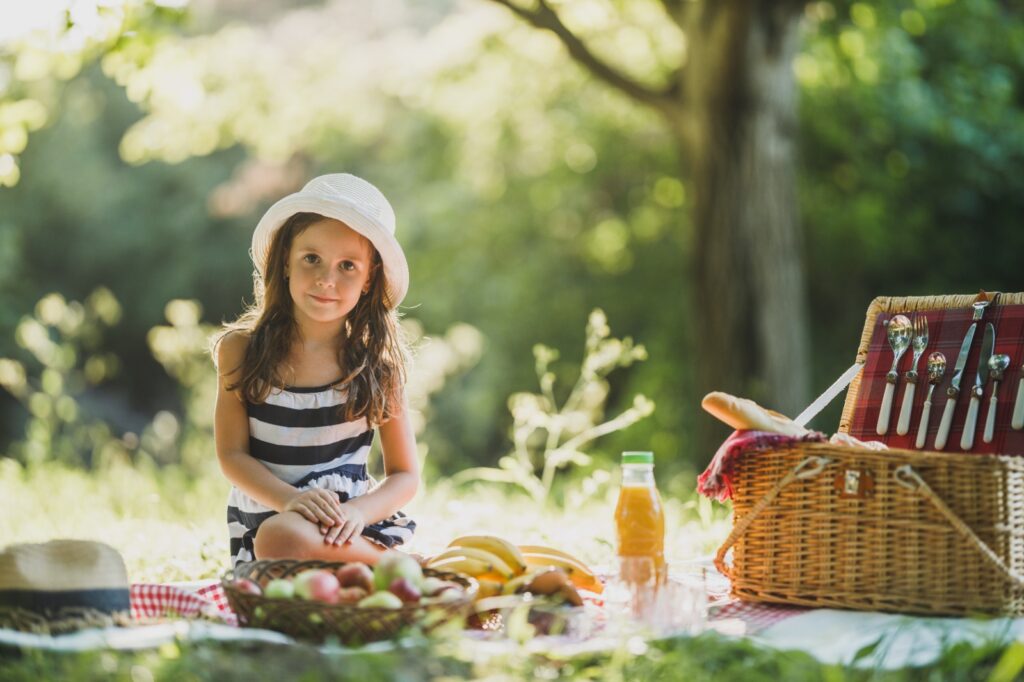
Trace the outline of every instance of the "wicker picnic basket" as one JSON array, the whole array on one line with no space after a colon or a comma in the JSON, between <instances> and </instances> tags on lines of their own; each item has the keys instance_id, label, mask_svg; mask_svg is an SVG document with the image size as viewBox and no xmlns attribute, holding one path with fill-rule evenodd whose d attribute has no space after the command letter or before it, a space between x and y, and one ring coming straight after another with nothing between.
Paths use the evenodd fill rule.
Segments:
<instances>
[{"instance_id":1,"label":"wicker picnic basket","mask_svg":"<svg viewBox=\"0 0 1024 682\"><path fill-rule=\"evenodd\" d=\"M737 460L734 478L734 527L716 556L716 565L731 581L733 595L745 601L937 615L999 614L1024 616L1024 456L929 451L895 448L879 451L825 443L798 443L782 450L752 453ZM856 361L865 365L869 352L879 352L878 335L879 315L969 309L977 296L875 298L870 306ZM848 391L839 430L849 434L857 416L863 370ZM1000 294L996 302L1003 307L1024 305L1024 294ZM1004 382L1017 390L1017 370ZM965 371L965 387L972 380Z\"/></svg>"},{"instance_id":2,"label":"wicker picnic basket","mask_svg":"<svg viewBox=\"0 0 1024 682\"><path fill-rule=\"evenodd\" d=\"M254 581L262 587L273 578L291 578L308 569L324 568L332 571L342 567L342 562L283 560L260 560L239 564L223 576L222 585L241 626L275 630L299 639L321 642L333 637L344 645L356 645L392 638L409 628L416 628L428 632L446 623L461 622L470 614L477 589L476 580L462 574L423 568L424 575L455 582L465 587L464 599L447 603L409 604L397 609L361 607L351 604L334 605L299 599L275 599L238 590L235 582L244 578Z\"/></svg>"}]
</instances>

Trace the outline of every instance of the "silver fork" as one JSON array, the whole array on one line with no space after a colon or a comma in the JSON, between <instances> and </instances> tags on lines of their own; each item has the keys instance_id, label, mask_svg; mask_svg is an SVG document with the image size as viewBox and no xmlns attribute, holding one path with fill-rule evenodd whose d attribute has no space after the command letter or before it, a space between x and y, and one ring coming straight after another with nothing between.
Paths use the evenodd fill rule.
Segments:
<instances>
[{"instance_id":1,"label":"silver fork","mask_svg":"<svg viewBox=\"0 0 1024 682\"><path fill-rule=\"evenodd\" d=\"M928 345L929 333L927 317L915 314L912 319L912 342L913 355L911 368L906 374L907 381L897 426L897 435L905 435L909 432L910 420L914 397L919 376L917 369L918 363Z\"/></svg>"}]
</instances>

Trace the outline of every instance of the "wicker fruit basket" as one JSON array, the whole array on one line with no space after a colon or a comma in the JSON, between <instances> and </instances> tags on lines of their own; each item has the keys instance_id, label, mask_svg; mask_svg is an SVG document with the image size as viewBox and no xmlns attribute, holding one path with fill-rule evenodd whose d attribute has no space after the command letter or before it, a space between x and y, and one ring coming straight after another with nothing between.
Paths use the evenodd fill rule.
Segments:
<instances>
[{"instance_id":1,"label":"wicker fruit basket","mask_svg":"<svg viewBox=\"0 0 1024 682\"><path fill-rule=\"evenodd\" d=\"M775 451L750 453L737 460L734 481L734 519L732 531L718 552L715 565L731 580L733 595L748 601L936 615L1024 615L1024 456L1024 431L1003 430L989 447L964 452L954 445L941 452L914 449L913 435L882 437L891 449L878 451L826 443L800 443ZM927 314L939 349L947 352L951 369L967 324L962 322L977 296L878 298L870 305L857 360L866 366L848 392L839 430L866 441L880 439L873 431L884 374L893 358L879 330L886 318L897 313ZM1024 294L1001 294L985 313L984 321L994 321L1002 336L995 346L1013 357L1014 367L1000 387L997 423L1007 423L1018 384L1024 339ZM974 382L977 344L963 375L964 388ZM933 397L941 412L949 376ZM925 446L932 445L939 421L933 417ZM924 398L919 390L912 424L917 424ZM966 398L960 401L955 415L959 423L965 411ZM955 426L948 442L960 442Z\"/></svg>"},{"instance_id":2,"label":"wicker fruit basket","mask_svg":"<svg viewBox=\"0 0 1024 682\"><path fill-rule=\"evenodd\" d=\"M407 629L415 628L428 632L446 623L457 622L462 623L471 612L477 589L476 580L462 574L423 568L423 575L454 582L464 587L463 599L445 603L407 604L397 609L362 607L353 604L329 604L295 598L287 599L273 598L240 590L235 582L246 578L263 587L274 578L291 578L308 569L326 569L335 571L345 563L314 560L305 561L287 560L258 560L239 564L223 576L221 581L229 602L242 626L275 630L299 639L321 642L333 637L344 645L357 645L393 638Z\"/></svg>"}]
</instances>

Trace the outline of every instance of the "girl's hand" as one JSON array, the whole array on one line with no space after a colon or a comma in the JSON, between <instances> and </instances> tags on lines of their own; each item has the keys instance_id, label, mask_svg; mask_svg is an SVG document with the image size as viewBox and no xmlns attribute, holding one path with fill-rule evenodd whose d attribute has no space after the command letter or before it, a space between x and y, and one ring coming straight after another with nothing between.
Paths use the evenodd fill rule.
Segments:
<instances>
[{"instance_id":1,"label":"girl's hand","mask_svg":"<svg viewBox=\"0 0 1024 682\"><path fill-rule=\"evenodd\" d=\"M327 528L321 525L321 532L325 533L324 540L326 544L340 545L349 543L355 538L359 537L366 524L364 515L358 508L348 503L340 503L343 519L343 523Z\"/></svg>"},{"instance_id":2,"label":"girl's hand","mask_svg":"<svg viewBox=\"0 0 1024 682\"><path fill-rule=\"evenodd\" d=\"M318 524L322 528L340 526L345 519L342 513L342 506L336 493L328 490L313 488L299 491L287 501L282 511L295 511L313 523Z\"/></svg>"}]
</instances>

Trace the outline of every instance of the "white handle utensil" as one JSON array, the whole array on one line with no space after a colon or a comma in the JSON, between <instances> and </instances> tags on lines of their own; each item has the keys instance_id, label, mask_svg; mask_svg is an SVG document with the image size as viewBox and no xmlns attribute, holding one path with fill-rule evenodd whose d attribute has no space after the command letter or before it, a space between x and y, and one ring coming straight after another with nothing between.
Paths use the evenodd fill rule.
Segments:
<instances>
[{"instance_id":1,"label":"white handle utensil","mask_svg":"<svg viewBox=\"0 0 1024 682\"><path fill-rule=\"evenodd\" d=\"M912 330L912 321L904 315L896 315L887 322L887 338L894 355L892 367L886 376L886 385L876 427L876 434L881 435L887 434L895 388L899 375L897 369L902 356L911 344Z\"/></svg>"},{"instance_id":2,"label":"white handle utensil","mask_svg":"<svg viewBox=\"0 0 1024 682\"><path fill-rule=\"evenodd\" d=\"M951 426L956 404L956 395L951 395L947 400L941 420L935 443L935 447L938 451L944 449L948 439L949 431Z\"/></svg>"},{"instance_id":3,"label":"white handle utensil","mask_svg":"<svg viewBox=\"0 0 1024 682\"><path fill-rule=\"evenodd\" d=\"M1011 427L1015 430L1019 430L1024 427L1024 377L1019 380L1012 418Z\"/></svg>"},{"instance_id":4,"label":"white handle utensil","mask_svg":"<svg viewBox=\"0 0 1024 682\"><path fill-rule=\"evenodd\" d=\"M895 388L895 384L887 381L886 385L876 427L876 434L883 435L887 433L893 399Z\"/></svg>"},{"instance_id":5,"label":"white handle utensil","mask_svg":"<svg viewBox=\"0 0 1024 682\"><path fill-rule=\"evenodd\" d=\"M974 438L980 404L980 395L977 393L972 393L970 400L968 411L960 444L961 448L966 451L973 447Z\"/></svg>"},{"instance_id":6,"label":"white handle utensil","mask_svg":"<svg viewBox=\"0 0 1024 682\"><path fill-rule=\"evenodd\" d=\"M915 445L919 449L924 447L928 431L932 398L935 388L942 380L946 367L946 359L944 354L940 352L932 352L927 359L927 368L929 385L919 423L917 437Z\"/></svg>"},{"instance_id":7,"label":"white handle utensil","mask_svg":"<svg viewBox=\"0 0 1024 682\"><path fill-rule=\"evenodd\" d=\"M897 435L906 435L909 431L910 420L912 405L916 387L916 384L908 382L905 388L903 399L897 426Z\"/></svg>"},{"instance_id":8,"label":"white handle utensil","mask_svg":"<svg viewBox=\"0 0 1024 682\"><path fill-rule=\"evenodd\" d=\"M918 450L924 447L927 434L928 426L930 416L931 404L932 406L930 390L925 402L924 402L916 439L915 446Z\"/></svg>"},{"instance_id":9,"label":"white handle utensil","mask_svg":"<svg viewBox=\"0 0 1024 682\"><path fill-rule=\"evenodd\" d=\"M993 381L993 387L988 409L983 436L983 442L987 443L991 443L994 437L994 425L997 402L997 396L999 384L1003 379L1005 370L1009 367L1011 360L1009 355L1003 354L994 354L989 359L988 364L990 377Z\"/></svg>"}]
</instances>

